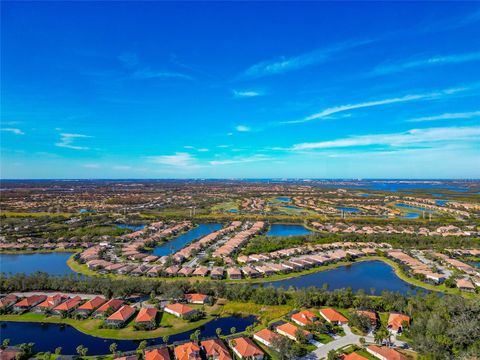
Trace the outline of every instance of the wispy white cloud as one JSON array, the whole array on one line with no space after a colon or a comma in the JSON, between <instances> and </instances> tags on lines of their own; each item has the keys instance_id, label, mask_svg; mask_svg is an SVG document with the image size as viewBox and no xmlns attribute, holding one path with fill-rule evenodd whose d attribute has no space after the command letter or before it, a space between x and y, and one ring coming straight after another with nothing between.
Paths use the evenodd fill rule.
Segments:
<instances>
[{"instance_id":1,"label":"wispy white cloud","mask_svg":"<svg viewBox=\"0 0 480 360\"><path fill-rule=\"evenodd\" d=\"M272 158L267 156L263 154L257 154L252 156L235 158L222 160L213 160L208 163L213 166L225 165L229 165L245 163L263 161L272 160Z\"/></svg>"},{"instance_id":2,"label":"wispy white cloud","mask_svg":"<svg viewBox=\"0 0 480 360\"><path fill-rule=\"evenodd\" d=\"M233 90L233 97L236 98L249 98L256 97L264 95L262 92L253 90Z\"/></svg>"},{"instance_id":3,"label":"wispy white cloud","mask_svg":"<svg viewBox=\"0 0 480 360\"><path fill-rule=\"evenodd\" d=\"M0 131L3 132L8 132L12 133L16 135L23 135L25 134L21 129L17 128L1 128Z\"/></svg>"},{"instance_id":4,"label":"wispy white cloud","mask_svg":"<svg viewBox=\"0 0 480 360\"><path fill-rule=\"evenodd\" d=\"M303 151L325 149L370 146L389 146L396 147L416 145L421 146L436 142L446 141L447 142L458 141L477 140L480 135L480 126L473 126L469 127L452 127L434 128L412 129L405 132L395 133L355 136L327 141L299 143L293 146L290 150L295 151Z\"/></svg>"},{"instance_id":5,"label":"wispy white cloud","mask_svg":"<svg viewBox=\"0 0 480 360\"><path fill-rule=\"evenodd\" d=\"M235 128L236 131L241 132L250 132L251 130L251 128L247 126L243 125L237 125Z\"/></svg>"},{"instance_id":6,"label":"wispy white cloud","mask_svg":"<svg viewBox=\"0 0 480 360\"><path fill-rule=\"evenodd\" d=\"M165 71L155 71L148 68L143 68L145 69L139 69L135 71L132 75L132 78L137 79L144 79L167 78L173 78L187 80L192 80L194 79L190 76L182 73L177 72Z\"/></svg>"},{"instance_id":7,"label":"wispy white cloud","mask_svg":"<svg viewBox=\"0 0 480 360\"><path fill-rule=\"evenodd\" d=\"M264 61L258 63L246 69L240 78L257 78L272 75L284 73L297 70L324 62L330 59L333 54L346 50L371 43L373 40L364 40L360 41L351 41L345 42L332 46L314 50L313 51L298 55L289 57L283 56L274 60Z\"/></svg>"},{"instance_id":8,"label":"wispy white cloud","mask_svg":"<svg viewBox=\"0 0 480 360\"><path fill-rule=\"evenodd\" d=\"M183 152L177 152L173 155L169 155L151 156L147 157L150 161L157 164L170 166L175 167L188 167L194 165L196 160L191 154Z\"/></svg>"},{"instance_id":9,"label":"wispy white cloud","mask_svg":"<svg viewBox=\"0 0 480 360\"><path fill-rule=\"evenodd\" d=\"M74 145L75 138L76 139L91 138L91 136L81 134L61 133L59 142L55 143L55 146L65 148L76 150L89 150L89 147Z\"/></svg>"},{"instance_id":10,"label":"wispy white cloud","mask_svg":"<svg viewBox=\"0 0 480 360\"><path fill-rule=\"evenodd\" d=\"M405 62L399 63L395 63L383 65L376 67L369 75L382 75L399 72L411 69L422 67L428 67L432 66L452 64L456 64L475 61L480 61L480 52L472 52L470 53L459 54L453 55L441 56L437 56Z\"/></svg>"},{"instance_id":11,"label":"wispy white cloud","mask_svg":"<svg viewBox=\"0 0 480 360\"><path fill-rule=\"evenodd\" d=\"M100 168L100 165L95 163L89 163L87 164L86 164L81 165L85 168L93 169L97 169Z\"/></svg>"},{"instance_id":12,"label":"wispy white cloud","mask_svg":"<svg viewBox=\"0 0 480 360\"><path fill-rule=\"evenodd\" d=\"M455 94L459 92L467 90L467 88L451 88L439 91L420 94L410 94L402 96L378 100L364 102L353 104L349 104L331 107L325 109L321 111L308 116L302 119L282 122L285 123L302 123L322 118L325 118L333 114L339 113L356 109L380 106L391 104L425 100L432 100Z\"/></svg>"},{"instance_id":13,"label":"wispy white cloud","mask_svg":"<svg viewBox=\"0 0 480 360\"><path fill-rule=\"evenodd\" d=\"M480 117L480 111L472 111L474 112L452 113L446 113L438 115L419 117L406 120L406 122L424 122L442 120L465 119L469 119L477 117Z\"/></svg>"}]
</instances>

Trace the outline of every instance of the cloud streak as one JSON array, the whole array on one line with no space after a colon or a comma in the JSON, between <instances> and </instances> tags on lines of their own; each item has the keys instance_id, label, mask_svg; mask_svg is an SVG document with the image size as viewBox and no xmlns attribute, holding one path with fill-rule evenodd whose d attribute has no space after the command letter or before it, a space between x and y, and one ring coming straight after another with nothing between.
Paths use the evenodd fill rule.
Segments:
<instances>
[{"instance_id":1,"label":"cloud streak","mask_svg":"<svg viewBox=\"0 0 480 360\"><path fill-rule=\"evenodd\" d=\"M376 76L379 75L385 75L404 71L417 68L434 66L465 63L465 62L480 61L480 52L471 52L473 53L468 53L444 56L438 56L406 62L386 65L382 65L375 68L370 75Z\"/></svg>"},{"instance_id":2,"label":"cloud streak","mask_svg":"<svg viewBox=\"0 0 480 360\"><path fill-rule=\"evenodd\" d=\"M406 120L406 122L424 122L442 120L466 119L472 119L470 118L480 117L480 111L472 111L474 112L452 113L446 113L438 115L429 116L414 118Z\"/></svg>"},{"instance_id":3,"label":"cloud streak","mask_svg":"<svg viewBox=\"0 0 480 360\"><path fill-rule=\"evenodd\" d=\"M166 71L154 71L148 68L144 68L146 69L139 69L135 71L132 75L132 78L137 79L147 79L166 78L179 79L188 80L190 81L194 79L190 76L182 73Z\"/></svg>"},{"instance_id":4,"label":"cloud streak","mask_svg":"<svg viewBox=\"0 0 480 360\"><path fill-rule=\"evenodd\" d=\"M302 123L311 121L327 117L331 115L343 112L362 108L366 108L406 102L438 99L442 97L451 95L466 90L466 88L453 88L440 91L420 94L410 94L402 96L378 100L364 102L353 104L349 104L331 107L325 109L319 112L310 115L302 119L282 122L287 124Z\"/></svg>"},{"instance_id":5,"label":"cloud streak","mask_svg":"<svg viewBox=\"0 0 480 360\"><path fill-rule=\"evenodd\" d=\"M306 67L319 64L328 60L336 53L371 43L374 40L362 40L360 41L351 41L345 42L329 47L317 49L300 55L288 57L284 56L273 60L263 61L253 65L245 70L239 78L257 78L279 74L299 70Z\"/></svg>"},{"instance_id":6,"label":"cloud streak","mask_svg":"<svg viewBox=\"0 0 480 360\"><path fill-rule=\"evenodd\" d=\"M3 132L7 132L12 133L16 135L22 135L26 134L20 129L16 128L1 128L0 131Z\"/></svg>"},{"instance_id":7,"label":"cloud streak","mask_svg":"<svg viewBox=\"0 0 480 360\"><path fill-rule=\"evenodd\" d=\"M193 166L196 160L191 154L183 152L177 152L173 155L169 155L151 156L147 157L152 163L163 165L180 168Z\"/></svg>"},{"instance_id":8,"label":"cloud streak","mask_svg":"<svg viewBox=\"0 0 480 360\"><path fill-rule=\"evenodd\" d=\"M235 128L236 131L241 132L250 132L251 130L251 128L247 126L243 125L237 125Z\"/></svg>"},{"instance_id":9,"label":"cloud streak","mask_svg":"<svg viewBox=\"0 0 480 360\"><path fill-rule=\"evenodd\" d=\"M89 147L75 145L74 143L75 139L90 138L91 138L91 136L80 134L65 133L61 133L59 142L55 143L55 146L75 150L89 150Z\"/></svg>"},{"instance_id":10,"label":"cloud streak","mask_svg":"<svg viewBox=\"0 0 480 360\"><path fill-rule=\"evenodd\" d=\"M435 128L413 129L403 132L398 133L382 134L355 136L327 141L299 143L294 145L290 150L293 151L302 151L341 148L372 146L385 146L398 147L416 145L423 146L434 142L449 141L457 141L478 140L480 133L480 126L474 126L470 127L451 127Z\"/></svg>"},{"instance_id":11,"label":"cloud streak","mask_svg":"<svg viewBox=\"0 0 480 360\"><path fill-rule=\"evenodd\" d=\"M243 90L241 91L233 90L233 97L236 98L249 98L256 97L264 95L264 94L258 91L250 90Z\"/></svg>"}]
</instances>

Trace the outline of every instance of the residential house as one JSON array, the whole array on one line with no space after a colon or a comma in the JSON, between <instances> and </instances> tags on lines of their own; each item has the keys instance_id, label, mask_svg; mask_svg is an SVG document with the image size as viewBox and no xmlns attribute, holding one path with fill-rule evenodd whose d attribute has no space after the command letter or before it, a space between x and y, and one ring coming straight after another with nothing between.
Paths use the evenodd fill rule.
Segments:
<instances>
[{"instance_id":1,"label":"residential house","mask_svg":"<svg viewBox=\"0 0 480 360\"><path fill-rule=\"evenodd\" d=\"M242 273L240 269L232 267L231 267L227 269L227 271L228 277L232 280L241 280L242 278Z\"/></svg>"},{"instance_id":2,"label":"residential house","mask_svg":"<svg viewBox=\"0 0 480 360\"><path fill-rule=\"evenodd\" d=\"M365 357L354 352L352 353L347 355L343 355L343 356L342 360L369 360L369 359Z\"/></svg>"},{"instance_id":3,"label":"residential house","mask_svg":"<svg viewBox=\"0 0 480 360\"><path fill-rule=\"evenodd\" d=\"M39 304L44 301L47 297L46 295L32 295L23 299L17 303L13 306L13 311L16 313L22 313L29 310L35 306Z\"/></svg>"},{"instance_id":4,"label":"residential house","mask_svg":"<svg viewBox=\"0 0 480 360\"><path fill-rule=\"evenodd\" d=\"M34 312L44 313L49 311L56 307L57 306L62 302L68 299L67 295L56 294L56 295L49 296L42 302L35 307Z\"/></svg>"},{"instance_id":5,"label":"residential house","mask_svg":"<svg viewBox=\"0 0 480 360\"><path fill-rule=\"evenodd\" d=\"M273 339L279 336L279 335L272 331L266 328L256 332L253 336L253 338L257 341L269 347L272 347L272 343Z\"/></svg>"},{"instance_id":6,"label":"residential house","mask_svg":"<svg viewBox=\"0 0 480 360\"><path fill-rule=\"evenodd\" d=\"M144 358L146 360L171 360L168 348L167 347L163 347L161 348L157 348L145 351Z\"/></svg>"},{"instance_id":7,"label":"residential house","mask_svg":"<svg viewBox=\"0 0 480 360\"><path fill-rule=\"evenodd\" d=\"M215 337L214 339L202 341L201 345L206 355L206 358L210 360L233 360L227 348L221 340Z\"/></svg>"},{"instance_id":8,"label":"residential house","mask_svg":"<svg viewBox=\"0 0 480 360\"><path fill-rule=\"evenodd\" d=\"M318 316L310 311L307 310L303 310L292 315L291 318L292 321L301 326L305 326L314 322L318 320Z\"/></svg>"},{"instance_id":9,"label":"residential house","mask_svg":"<svg viewBox=\"0 0 480 360\"><path fill-rule=\"evenodd\" d=\"M230 347L231 345L233 351L240 359L257 360L263 360L264 356L264 352L256 345L253 342L250 338L246 337L240 337L233 339L230 343Z\"/></svg>"},{"instance_id":10,"label":"residential house","mask_svg":"<svg viewBox=\"0 0 480 360\"><path fill-rule=\"evenodd\" d=\"M82 301L82 300L79 295L69 299L64 302L61 303L54 308L53 308L52 312L57 315L67 314L74 310L79 306Z\"/></svg>"},{"instance_id":11,"label":"residential house","mask_svg":"<svg viewBox=\"0 0 480 360\"><path fill-rule=\"evenodd\" d=\"M312 334L311 333L296 326L288 322L281 325L277 326L275 330L281 335L285 336L291 339L291 340L298 341L299 332L303 332L304 336L308 339L312 338Z\"/></svg>"},{"instance_id":12,"label":"residential house","mask_svg":"<svg viewBox=\"0 0 480 360\"><path fill-rule=\"evenodd\" d=\"M349 320L340 313L334 309L332 308L326 308L320 310L320 315L328 322L333 324L340 325L347 324Z\"/></svg>"},{"instance_id":13,"label":"residential house","mask_svg":"<svg viewBox=\"0 0 480 360\"><path fill-rule=\"evenodd\" d=\"M0 313L4 313L10 309L18 300L18 298L16 295L12 294L9 294L4 297L0 299Z\"/></svg>"},{"instance_id":14,"label":"residential house","mask_svg":"<svg viewBox=\"0 0 480 360\"><path fill-rule=\"evenodd\" d=\"M215 267L211 270L210 275L210 277L215 280L220 280L224 278L224 268L222 267Z\"/></svg>"},{"instance_id":15,"label":"residential house","mask_svg":"<svg viewBox=\"0 0 480 360\"><path fill-rule=\"evenodd\" d=\"M410 317L406 315L397 313L390 313L389 316L388 320L387 327L389 331L395 334L398 334L402 332L404 324L410 325Z\"/></svg>"},{"instance_id":16,"label":"residential house","mask_svg":"<svg viewBox=\"0 0 480 360\"><path fill-rule=\"evenodd\" d=\"M367 347L367 352L374 356L375 357L381 360L408 360L408 358L394 349L389 347L381 346L371 345Z\"/></svg>"},{"instance_id":17,"label":"residential house","mask_svg":"<svg viewBox=\"0 0 480 360\"><path fill-rule=\"evenodd\" d=\"M356 311L356 313L361 316L368 317L370 320L371 324L371 328L376 328L378 322L377 321L377 315L375 311L367 310L360 310Z\"/></svg>"},{"instance_id":18,"label":"residential house","mask_svg":"<svg viewBox=\"0 0 480 360\"><path fill-rule=\"evenodd\" d=\"M196 344L192 342L188 342L181 345L179 345L174 348L174 352L175 358L177 360L201 360L200 347Z\"/></svg>"},{"instance_id":19,"label":"residential house","mask_svg":"<svg viewBox=\"0 0 480 360\"><path fill-rule=\"evenodd\" d=\"M197 304L206 304L211 302L211 300L209 296L204 294L194 293L192 294L185 294L185 299L186 299L188 303Z\"/></svg>"},{"instance_id":20,"label":"residential house","mask_svg":"<svg viewBox=\"0 0 480 360\"><path fill-rule=\"evenodd\" d=\"M106 303L106 299L98 296L94 298L90 300L89 300L80 306L76 309L76 313L83 316L89 316L91 313L102 305Z\"/></svg>"},{"instance_id":21,"label":"residential house","mask_svg":"<svg viewBox=\"0 0 480 360\"><path fill-rule=\"evenodd\" d=\"M105 321L106 324L115 327L121 327L125 325L131 317L135 314L136 310L132 307L128 305L125 305L108 317Z\"/></svg>"},{"instance_id":22,"label":"residential house","mask_svg":"<svg viewBox=\"0 0 480 360\"><path fill-rule=\"evenodd\" d=\"M154 329L156 326L156 318L158 311L156 308L141 308L135 320L135 324L142 328L143 329Z\"/></svg>"},{"instance_id":23,"label":"residential house","mask_svg":"<svg viewBox=\"0 0 480 360\"><path fill-rule=\"evenodd\" d=\"M184 304L176 303L172 304L169 304L164 307L165 312L184 319L188 319L196 315L198 311Z\"/></svg>"},{"instance_id":24,"label":"residential house","mask_svg":"<svg viewBox=\"0 0 480 360\"><path fill-rule=\"evenodd\" d=\"M119 299L111 299L99 307L95 311L93 314L94 317L103 317L108 316L112 313L118 310L124 303L124 301Z\"/></svg>"},{"instance_id":25,"label":"residential house","mask_svg":"<svg viewBox=\"0 0 480 360\"><path fill-rule=\"evenodd\" d=\"M473 292L475 291L475 287L471 280L466 278L461 278L463 279L458 279L456 284L459 289L464 291Z\"/></svg>"}]
</instances>

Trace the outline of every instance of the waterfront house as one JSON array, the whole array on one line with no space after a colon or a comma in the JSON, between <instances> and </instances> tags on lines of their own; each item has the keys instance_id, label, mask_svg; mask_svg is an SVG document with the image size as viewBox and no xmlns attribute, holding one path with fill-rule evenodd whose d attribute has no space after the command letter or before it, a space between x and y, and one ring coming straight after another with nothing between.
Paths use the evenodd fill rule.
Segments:
<instances>
[{"instance_id":1,"label":"waterfront house","mask_svg":"<svg viewBox=\"0 0 480 360\"><path fill-rule=\"evenodd\" d=\"M169 360L171 359L169 351L167 347L163 347L161 348L157 348L145 351L144 358L146 360Z\"/></svg>"},{"instance_id":2,"label":"waterfront house","mask_svg":"<svg viewBox=\"0 0 480 360\"><path fill-rule=\"evenodd\" d=\"M198 266L194 271L192 275L195 276L202 276L204 277L208 275L209 271L209 269L207 267L203 266Z\"/></svg>"},{"instance_id":3,"label":"waterfront house","mask_svg":"<svg viewBox=\"0 0 480 360\"><path fill-rule=\"evenodd\" d=\"M200 342L207 359L212 360L233 360L227 348L221 340L217 338L207 340Z\"/></svg>"},{"instance_id":4,"label":"waterfront house","mask_svg":"<svg viewBox=\"0 0 480 360\"><path fill-rule=\"evenodd\" d=\"M211 298L208 295L196 293L191 293L193 294L185 294L185 298L188 303L197 304L206 304L211 302Z\"/></svg>"},{"instance_id":5,"label":"waterfront house","mask_svg":"<svg viewBox=\"0 0 480 360\"><path fill-rule=\"evenodd\" d=\"M224 268L222 267L215 267L211 270L210 277L215 280L220 280L224 278Z\"/></svg>"},{"instance_id":6,"label":"waterfront house","mask_svg":"<svg viewBox=\"0 0 480 360\"><path fill-rule=\"evenodd\" d=\"M291 340L298 341L298 334L299 332L303 332L304 336L308 339L312 338L312 334L311 333L296 326L288 322L283 324L276 327L275 329L278 334L285 336L291 339Z\"/></svg>"},{"instance_id":7,"label":"waterfront house","mask_svg":"<svg viewBox=\"0 0 480 360\"><path fill-rule=\"evenodd\" d=\"M368 353L381 360L408 360L408 358L394 349L389 347L381 346L371 345L366 348Z\"/></svg>"},{"instance_id":8,"label":"waterfront house","mask_svg":"<svg viewBox=\"0 0 480 360\"><path fill-rule=\"evenodd\" d=\"M180 269L180 267L175 265L173 266L167 267L164 271L165 275L171 277L176 276Z\"/></svg>"},{"instance_id":9,"label":"waterfront house","mask_svg":"<svg viewBox=\"0 0 480 360\"><path fill-rule=\"evenodd\" d=\"M105 321L106 324L113 327L121 327L125 325L131 317L135 314L136 310L132 307L128 305L125 305L108 317Z\"/></svg>"},{"instance_id":10,"label":"waterfront house","mask_svg":"<svg viewBox=\"0 0 480 360\"><path fill-rule=\"evenodd\" d=\"M269 347L272 347L272 342L274 338L279 336L279 335L272 331L266 328L256 332L253 336L253 338L257 341Z\"/></svg>"},{"instance_id":11,"label":"waterfront house","mask_svg":"<svg viewBox=\"0 0 480 360\"><path fill-rule=\"evenodd\" d=\"M200 347L196 344L192 342L188 342L181 345L179 345L174 348L174 352L175 358L177 360L201 360Z\"/></svg>"},{"instance_id":12,"label":"waterfront house","mask_svg":"<svg viewBox=\"0 0 480 360\"><path fill-rule=\"evenodd\" d=\"M310 311L307 310L303 310L292 315L291 318L292 321L301 326L305 326L314 322L318 320L318 316Z\"/></svg>"},{"instance_id":13,"label":"waterfront house","mask_svg":"<svg viewBox=\"0 0 480 360\"><path fill-rule=\"evenodd\" d=\"M406 315L398 313L390 313L388 318L387 327L389 331L395 334L399 334L403 331L404 325L409 325L410 323L410 317Z\"/></svg>"},{"instance_id":14,"label":"waterfront house","mask_svg":"<svg viewBox=\"0 0 480 360\"><path fill-rule=\"evenodd\" d=\"M264 352L257 346L253 342L250 338L246 337L238 337L230 341L230 345L233 351L237 357L241 359L256 360L263 360L264 356Z\"/></svg>"},{"instance_id":15,"label":"waterfront house","mask_svg":"<svg viewBox=\"0 0 480 360\"><path fill-rule=\"evenodd\" d=\"M135 324L142 328L143 329L152 329L156 327L156 318L158 311L156 308L141 308L136 318L135 319Z\"/></svg>"},{"instance_id":16,"label":"waterfront house","mask_svg":"<svg viewBox=\"0 0 480 360\"><path fill-rule=\"evenodd\" d=\"M361 355L354 352L343 356L342 360L369 360L369 359Z\"/></svg>"},{"instance_id":17,"label":"waterfront house","mask_svg":"<svg viewBox=\"0 0 480 360\"><path fill-rule=\"evenodd\" d=\"M42 302L35 307L34 312L44 313L50 311L62 302L68 299L68 296L59 294L49 296Z\"/></svg>"},{"instance_id":18,"label":"waterfront house","mask_svg":"<svg viewBox=\"0 0 480 360\"><path fill-rule=\"evenodd\" d=\"M475 291L475 287L471 280L467 278L462 278L457 280L456 284L459 289L464 291L473 292Z\"/></svg>"},{"instance_id":19,"label":"waterfront house","mask_svg":"<svg viewBox=\"0 0 480 360\"><path fill-rule=\"evenodd\" d=\"M80 306L76 309L76 313L83 316L87 316L91 314L94 310L98 308L102 305L106 303L106 299L103 298L99 296L96 296L96 297L90 300L89 300Z\"/></svg>"},{"instance_id":20,"label":"waterfront house","mask_svg":"<svg viewBox=\"0 0 480 360\"><path fill-rule=\"evenodd\" d=\"M39 304L44 301L47 297L46 295L32 295L23 299L17 303L13 306L13 311L16 313L22 313L29 310L35 306Z\"/></svg>"},{"instance_id":21,"label":"waterfront house","mask_svg":"<svg viewBox=\"0 0 480 360\"><path fill-rule=\"evenodd\" d=\"M126 356L113 359L115 360L136 360L138 359L137 355L130 355L128 356Z\"/></svg>"},{"instance_id":22,"label":"waterfront house","mask_svg":"<svg viewBox=\"0 0 480 360\"><path fill-rule=\"evenodd\" d=\"M227 271L228 277L232 280L241 280L242 278L242 274L240 269L232 267L231 267L227 269Z\"/></svg>"},{"instance_id":23,"label":"waterfront house","mask_svg":"<svg viewBox=\"0 0 480 360\"><path fill-rule=\"evenodd\" d=\"M340 313L334 309L332 308L326 308L320 310L320 315L328 322L333 324L340 325L347 324L349 320Z\"/></svg>"},{"instance_id":24,"label":"waterfront house","mask_svg":"<svg viewBox=\"0 0 480 360\"><path fill-rule=\"evenodd\" d=\"M54 308L53 308L52 312L57 315L67 314L69 313L78 307L82 301L82 300L79 295L75 297L71 298L61 303Z\"/></svg>"},{"instance_id":25,"label":"waterfront house","mask_svg":"<svg viewBox=\"0 0 480 360\"><path fill-rule=\"evenodd\" d=\"M0 299L0 311L1 313L5 313L7 311L17 302L18 298L16 295L12 294L9 294L4 297Z\"/></svg>"},{"instance_id":26,"label":"waterfront house","mask_svg":"<svg viewBox=\"0 0 480 360\"><path fill-rule=\"evenodd\" d=\"M169 304L164 307L165 312L184 319L188 319L196 315L198 311L184 304L176 303L172 304Z\"/></svg>"},{"instance_id":27,"label":"waterfront house","mask_svg":"<svg viewBox=\"0 0 480 360\"><path fill-rule=\"evenodd\" d=\"M242 268L242 272L246 275L245 276L252 278L256 278L260 277L260 273L256 270L249 266L246 266Z\"/></svg>"},{"instance_id":28,"label":"waterfront house","mask_svg":"<svg viewBox=\"0 0 480 360\"><path fill-rule=\"evenodd\" d=\"M187 276L185 277L191 276L194 271L193 267L185 266L179 270L178 275L183 276Z\"/></svg>"},{"instance_id":29,"label":"waterfront house","mask_svg":"<svg viewBox=\"0 0 480 360\"><path fill-rule=\"evenodd\" d=\"M124 304L124 301L119 299L111 299L99 307L95 311L93 315L95 317L102 317L107 316L116 311Z\"/></svg>"},{"instance_id":30,"label":"waterfront house","mask_svg":"<svg viewBox=\"0 0 480 360\"><path fill-rule=\"evenodd\" d=\"M371 328L375 328L377 325L377 315L375 311L367 310L359 310L355 312L358 314L358 315L366 317L370 319L371 327Z\"/></svg>"}]
</instances>

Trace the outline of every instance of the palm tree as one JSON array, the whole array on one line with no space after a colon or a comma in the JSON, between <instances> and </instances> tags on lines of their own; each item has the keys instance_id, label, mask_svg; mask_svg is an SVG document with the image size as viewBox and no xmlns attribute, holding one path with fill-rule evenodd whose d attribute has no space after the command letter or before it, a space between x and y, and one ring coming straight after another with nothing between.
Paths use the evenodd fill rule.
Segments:
<instances>
[{"instance_id":1,"label":"palm tree","mask_svg":"<svg viewBox=\"0 0 480 360\"><path fill-rule=\"evenodd\" d=\"M217 337L221 337L220 336L222 332L222 329L220 328L216 328L215 332L216 332Z\"/></svg>"},{"instance_id":2,"label":"palm tree","mask_svg":"<svg viewBox=\"0 0 480 360\"><path fill-rule=\"evenodd\" d=\"M113 354L115 354L118 346L117 343L112 343L109 347L110 352Z\"/></svg>"},{"instance_id":3,"label":"palm tree","mask_svg":"<svg viewBox=\"0 0 480 360\"><path fill-rule=\"evenodd\" d=\"M163 342L166 344L168 343L169 339L169 335L164 335L162 338Z\"/></svg>"},{"instance_id":4,"label":"palm tree","mask_svg":"<svg viewBox=\"0 0 480 360\"><path fill-rule=\"evenodd\" d=\"M235 327L231 327L230 332L232 334L236 333L236 328Z\"/></svg>"}]
</instances>

